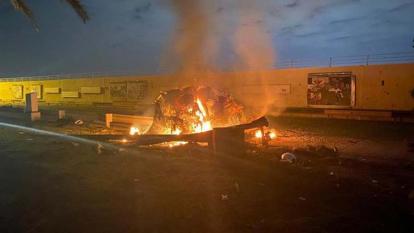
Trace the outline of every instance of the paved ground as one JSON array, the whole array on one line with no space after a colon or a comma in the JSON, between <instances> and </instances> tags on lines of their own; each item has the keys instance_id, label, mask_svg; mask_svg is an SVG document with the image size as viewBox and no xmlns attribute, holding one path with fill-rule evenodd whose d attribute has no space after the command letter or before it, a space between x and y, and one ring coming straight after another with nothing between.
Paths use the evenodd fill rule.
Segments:
<instances>
[{"instance_id":1,"label":"paved ground","mask_svg":"<svg viewBox=\"0 0 414 233\"><path fill-rule=\"evenodd\" d=\"M271 123L279 130L280 138L271 148L254 150L246 155L211 155L203 148L192 146L173 149L125 148L101 149L94 145L74 142L48 136L41 136L19 130L0 127L0 232L213 232L414 232L414 173L413 154L408 152L407 144L413 131L413 125L305 119L274 118ZM279 162L280 154L286 151L294 151L300 160L295 165ZM319 145L338 148L339 154L313 149ZM62 131L54 123L34 125Z\"/></svg>"}]
</instances>

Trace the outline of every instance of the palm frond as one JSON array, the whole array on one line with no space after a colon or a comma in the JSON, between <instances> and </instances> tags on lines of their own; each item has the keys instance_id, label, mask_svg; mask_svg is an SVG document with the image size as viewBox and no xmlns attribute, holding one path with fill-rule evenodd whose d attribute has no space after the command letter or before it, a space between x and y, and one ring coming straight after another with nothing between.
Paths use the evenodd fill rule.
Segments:
<instances>
[{"instance_id":1,"label":"palm frond","mask_svg":"<svg viewBox=\"0 0 414 233\"><path fill-rule=\"evenodd\" d=\"M22 12L31 22L36 31L40 30L39 29L39 28L33 13L24 0L10 0L11 3L16 10Z\"/></svg>"},{"instance_id":2,"label":"palm frond","mask_svg":"<svg viewBox=\"0 0 414 233\"><path fill-rule=\"evenodd\" d=\"M10 0L10 2L15 9L23 14L29 19L33 26L36 31L39 31L39 28L33 13L29 6L28 6L24 0ZM90 18L84 6L82 5L80 0L65 0L75 11L85 24L89 19L91 19Z\"/></svg>"},{"instance_id":3,"label":"palm frond","mask_svg":"<svg viewBox=\"0 0 414 233\"><path fill-rule=\"evenodd\" d=\"M66 0L66 1L75 11L85 24L89 19L90 19L88 14L84 7L81 3L80 0Z\"/></svg>"}]
</instances>

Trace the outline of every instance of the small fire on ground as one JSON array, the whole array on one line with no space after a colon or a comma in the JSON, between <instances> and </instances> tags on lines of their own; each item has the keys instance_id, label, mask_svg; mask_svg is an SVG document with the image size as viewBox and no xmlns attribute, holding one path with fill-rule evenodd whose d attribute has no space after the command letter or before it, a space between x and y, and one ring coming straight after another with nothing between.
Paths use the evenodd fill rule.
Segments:
<instances>
[{"instance_id":1,"label":"small fire on ground","mask_svg":"<svg viewBox=\"0 0 414 233\"><path fill-rule=\"evenodd\" d=\"M139 128L137 127L132 126L130 129L129 133L131 136L140 135L141 134Z\"/></svg>"},{"instance_id":2,"label":"small fire on ground","mask_svg":"<svg viewBox=\"0 0 414 233\"><path fill-rule=\"evenodd\" d=\"M272 140L277 138L277 134L275 130L273 129L263 130L259 129L255 131L255 138L260 139L265 138L269 140Z\"/></svg>"}]
</instances>

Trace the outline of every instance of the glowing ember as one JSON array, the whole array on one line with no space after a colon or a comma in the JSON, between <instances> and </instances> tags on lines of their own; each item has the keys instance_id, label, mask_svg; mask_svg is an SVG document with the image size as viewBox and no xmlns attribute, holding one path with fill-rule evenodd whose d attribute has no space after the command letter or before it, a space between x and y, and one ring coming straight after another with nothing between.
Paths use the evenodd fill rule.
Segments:
<instances>
[{"instance_id":1,"label":"glowing ember","mask_svg":"<svg viewBox=\"0 0 414 233\"><path fill-rule=\"evenodd\" d=\"M262 138L263 136L262 131L261 130L257 130L255 133L255 137L258 138Z\"/></svg>"},{"instance_id":2,"label":"glowing ember","mask_svg":"<svg viewBox=\"0 0 414 233\"><path fill-rule=\"evenodd\" d=\"M129 133L131 136L138 135L140 134L140 130L139 129L135 127L131 127Z\"/></svg>"},{"instance_id":3,"label":"glowing ember","mask_svg":"<svg viewBox=\"0 0 414 233\"><path fill-rule=\"evenodd\" d=\"M212 130L212 126L210 121L204 121L206 122L202 122L202 132Z\"/></svg>"},{"instance_id":4,"label":"glowing ember","mask_svg":"<svg viewBox=\"0 0 414 233\"><path fill-rule=\"evenodd\" d=\"M127 143L128 141L128 140L124 138L124 140L123 138L121 142L123 143Z\"/></svg>"},{"instance_id":5,"label":"glowing ember","mask_svg":"<svg viewBox=\"0 0 414 233\"><path fill-rule=\"evenodd\" d=\"M175 135L179 135L183 132L179 129L177 128L171 132L173 133L171 134Z\"/></svg>"},{"instance_id":6,"label":"glowing ember","mask_svg":"<svg viewBox=\"0 0 414 233\"><path fill-rule=\"evenodd\" d=\"M270 140L271 139L276 139L277 137L277 136L276 132L273 131L269 133Z\"/></svg>"},{"instance_id":7,"label":"glowing ember","mask_svg":"<svg viewBox=\"0 0 414 233\"><path fill-rule=\"evenodd\" d=\"M168 144L169 148L173 148L174 147L188 144L188 142L184 141L178 141L176 142L172 142Z\"/></svg>"}]
</instances>

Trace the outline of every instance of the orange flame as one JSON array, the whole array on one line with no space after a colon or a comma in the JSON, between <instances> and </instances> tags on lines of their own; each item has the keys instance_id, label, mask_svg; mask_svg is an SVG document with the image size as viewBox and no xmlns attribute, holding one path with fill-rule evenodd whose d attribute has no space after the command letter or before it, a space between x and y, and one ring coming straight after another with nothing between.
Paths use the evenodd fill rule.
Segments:
<instances>
[{"instance_id":1,"label":"orange flame","mask_svg":"<svg viewBox=\"0 0 414 233\"><path fill-rule=\"evenodd\" d=\"M196 102L199 109L200 110L196 112L196 114L199 118L200 122L200 124L197 124L195 127L193 126L195 132L198 133L207 131L212 130L212 128L211 121L207 120L207 112L203 104L199 98L197 98Z\"/></svg>"},{"instance_id":2,"label":"orange flame","mask_svg":"<svg viewBox=\"0 0 414 233\"><path fill-rule=\"evenodd\" d=\"M171 132L173 133L171 134L176 135L180 135L182 132L183 131L178 128L177 128Z\"/></svg>"},{"instance_id":3,"label":"orange flame","mask_svg":"<svg viewBox=\"0 0 414 233\"><path fill-rule=\"evenodd\" d=\"M131 136L138 135L140 134L140 130L136 127L131 127L129 133Z\"/></svg>"},{"instance_id":4,"label":"orange flame","mask_svg":"<svg viewBox=\"0 0 414 233\"><path fill-rule=\"evenodd\" d=\"M277 137L277 136L276 132L273 131L269 133L270 140L271 139L276 139Z\"/></svg>"},{"instance_id":5,"label":"orange flame","mask_svg":"<svg viewBox=\"0 0 414 233\"><path fill-rule=\"evenodd\" d=\"M258 138L262 138L263 136L262 131L261 130L257 130L255 133L255 137Z\"/></svg>"}]
</instances>

